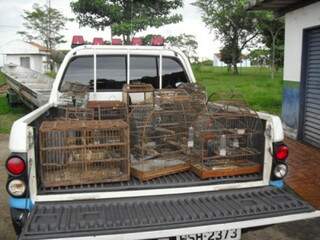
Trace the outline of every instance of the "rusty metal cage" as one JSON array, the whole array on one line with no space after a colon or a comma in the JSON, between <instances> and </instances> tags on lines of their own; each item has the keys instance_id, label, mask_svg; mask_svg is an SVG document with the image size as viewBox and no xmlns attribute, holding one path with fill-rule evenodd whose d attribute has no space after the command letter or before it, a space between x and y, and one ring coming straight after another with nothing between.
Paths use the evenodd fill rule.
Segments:
<instances>
[{"instance_id":1,"label":"rusty metal cage","mask_svg":"<svg viewBox=\"0 0 320 240\"><path fill-rule=\"evenodd\" d=\"M99 120L118 119L127 120L128 109L126 103L119 101L90 101L86 104L88 109L93 109L94 113L94 118L95 120Z\"/></svg>"},{"instance_id":2,"label":"rusty metal cage","mask_svg":"<svg viewBox=\"0 0 320 240\"><path fill-rule=\"evenodd\" d=\"M120 181L128 180L130 175L129 150L129 139L128 124L120 120L87 121L81 120L77 121L71 120L56 121L44 121L41 125L39 130L40 136L40 172L43 186L48 187L65 186L82 184L97 183Z\"/></svg>"},{"instance_id":3,"label":"rusty metal cage","mask_svg":"<svg viewBox=\"0 0 320 240\"><path fill-rule=\"evenodd\" d=\"M127 104L128 108L131 110L134 106L141 105L154 105L154 91L155 91L154 87L150 84L125 84L122 89L123 93L123 102Z\"/></svg>"},{"instance_id":4,"label":"rusty metal cage","mask_svg":"<svg viewBox=\"0 0 320 240\"><path fill-rule=\"evenodd\" d=\"M208 104L209 112L201 114L193 124L194 132L192 154L192 169L200 178L204 179L212 177L229 176L257 173L262 171L264 144L264 127L262 121L254 111L250 110L243 101L235 100L223 100Z\"/></svg>"}]
</instances>

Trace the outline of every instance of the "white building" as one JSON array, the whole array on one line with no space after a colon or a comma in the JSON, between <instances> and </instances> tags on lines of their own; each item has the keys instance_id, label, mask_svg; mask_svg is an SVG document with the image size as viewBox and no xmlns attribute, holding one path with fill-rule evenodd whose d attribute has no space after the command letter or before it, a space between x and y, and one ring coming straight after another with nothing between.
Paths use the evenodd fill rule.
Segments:
<instances>
[{"instance_id":1,"label":"white building","mask_svg":"<svg viewBox=\"0 0 320 240\"><path fill-rule=\"evenodd\" d=\"M220 67L225 67L228 65L222 61L221 60L221 54L219 53L214 53L213 58L213 66ZM251 63L249 58L248 58L244 55L242 55L241 58L241 62L236 65L239 67L251 67Z\"/></svg>"},{"instance_id":2,"label":"white building","mask_svg":"<svg viewBox=\"0 0 320 240\"><path fill-rule=\"evenodd\" d=\"M282 117L284 125L288 134L293 137L318 147L320 147L320 1L310 0L290 0L286 1L280 0L252 0L248 8L251 10L271 10L276 11L278 15L285 15L285 46L284 69L284 83L282 113Z\"/></svg>"},{"instance_id":3,"label":"white building","mask_svg":"<svg viewBox=\"0 0 320 240\"><path fill-rule=\"evenodd\" d=\"M15 40L9 42L5 44L0 47L0 52L2 60L2 65L11 64L15 64L24 67L43 73L48 71L47 56L51 53L49 53L48 49L36 43L32 42L27 42L20 40Z\"/></svg>"}]
</instances>

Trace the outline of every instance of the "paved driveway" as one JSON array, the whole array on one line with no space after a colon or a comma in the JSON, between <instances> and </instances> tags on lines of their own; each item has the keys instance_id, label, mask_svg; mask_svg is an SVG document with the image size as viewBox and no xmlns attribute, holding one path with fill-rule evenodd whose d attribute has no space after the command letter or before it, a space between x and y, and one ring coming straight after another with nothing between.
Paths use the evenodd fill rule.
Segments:
<instances>
[{"instance_id":1,"label":"paved driveway","mask_svg":"<svg viewBox=\"0 0 320 240\"><path fill-rule=\"evenodd\" d=\"M320 151L314 148L309 147L291 140L286 141L292 150L289 161L291 169L288 177L290 185L298 188L299 193L311 200L315 204L319 204L319 195L320 191L319 186L319 181L314 180L316 176L311 176L317 173L319 178L320 164L313 164L310 170L304 165L308 165L312 161L320 160ZM242 240L315 240L320 239L320 218L318 219L281 224L248 231L243 234ZM5 189L5 185L7 176L4 166L5 161L8 154L7 145L8 147L8 135L0 135L0 240L13 240L15 237L11 223L7 201L7 194ZM295 175L299 176L299 179L304 179L303 184L294 177ZM306 188L302 187L304 186L309 186Z\"/></svg>"}]
</instances>

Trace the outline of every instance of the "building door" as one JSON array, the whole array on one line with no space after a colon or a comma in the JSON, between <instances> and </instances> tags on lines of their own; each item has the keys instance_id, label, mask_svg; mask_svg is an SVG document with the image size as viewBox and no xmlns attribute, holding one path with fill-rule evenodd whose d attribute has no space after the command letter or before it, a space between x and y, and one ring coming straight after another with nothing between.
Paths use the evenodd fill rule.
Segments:
<instances>
[{"instance_id":1,"label":"building door","mask_svg":"<svg viewBox=\"0 0 320 240\"><path fill-rule=\"evenodd\" d=\"M25 68L29 68L30 70L30 57L20 57L20 66L24 67Z\"/></svg>"},{"instance_id":2,"label":"building door","mask_svg":"<svg viewBox=\"0 0 320 240\"><path fill-rule=\"evenodd\" d=\"M304 53L302 69L303 92L304 100L303 119L301 128L302 132L302 140L317 147L320 147L320 27L304 31Z\"/></svg>"}]
</instances>

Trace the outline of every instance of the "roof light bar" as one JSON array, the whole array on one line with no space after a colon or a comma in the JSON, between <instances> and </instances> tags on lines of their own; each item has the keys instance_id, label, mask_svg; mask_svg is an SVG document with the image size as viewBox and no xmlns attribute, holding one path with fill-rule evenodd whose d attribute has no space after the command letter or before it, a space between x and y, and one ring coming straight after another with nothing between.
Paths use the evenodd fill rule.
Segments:
<instances>
[{"instance_id":1,"label":"roof light bar","mask_svg":"<svg viewBox=\"0 0 320 240\"><path fill-rule=\"evenodd\" d=\"M96 38L93 38L93 40L92 44L95 45L103 45L104 43L104 42L103 38L98 37L94 37Z\"/></svg>"}]
</instances>

